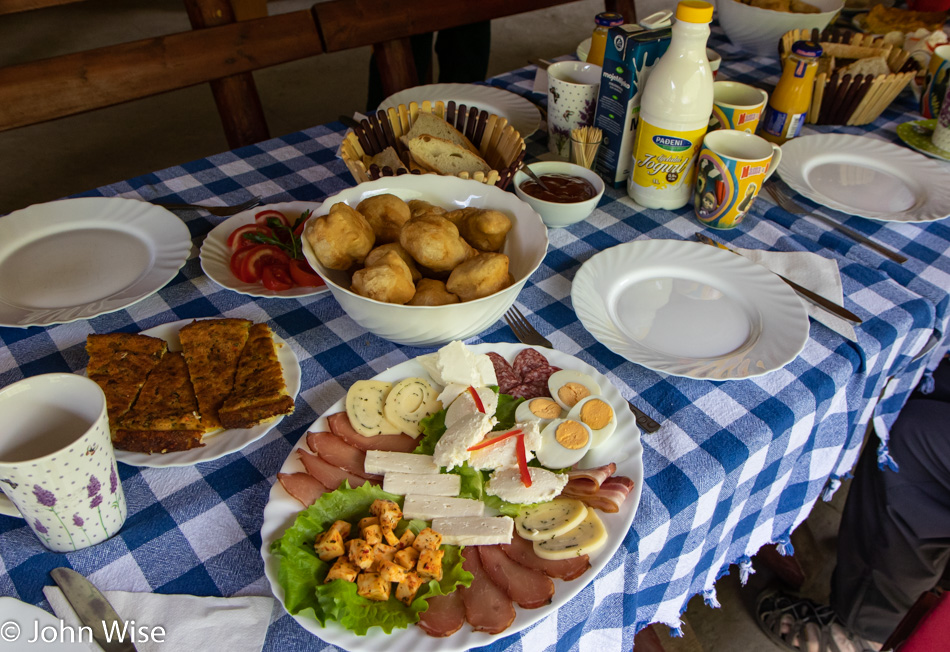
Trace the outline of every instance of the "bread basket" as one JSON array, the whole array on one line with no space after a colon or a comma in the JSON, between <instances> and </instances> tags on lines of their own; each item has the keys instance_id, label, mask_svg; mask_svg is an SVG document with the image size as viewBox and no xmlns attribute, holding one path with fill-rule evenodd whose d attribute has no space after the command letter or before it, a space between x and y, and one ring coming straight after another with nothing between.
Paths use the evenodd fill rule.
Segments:
<instances>
[{"instance_id":1,"label":"bread basket","mask_svg":"<svg viewBox=\"0 0 950 652\"><path fill-rule=\"evenodd\" d=\"M811 40L819 42L823 50L823 60L832 56L836 62L883 56L891 73L874 76L842 74L838 70L828 71L820 64L815 80L812 100L806 121L813 124L862 125L875 121L917 74L919 66L909 53L898 47L884 44L882 38L834 29L816 30L799 29L785 33L779 44L779 54L783 61L797 40Z\"/></svg>"},{"instance_id":2,"label":"bread basket","mask_svg":"<svg viewBox=\"0 0 950 652\"><path fill-rule=\"evenodd\" d=\"M362 121L360 127L347 133L341 146L341 156L358 184L386 176L410 173L416 174L430 173L412 165L406 148L400 139L411 127L420 112L432 113L445 120L466 136L477 148L491 169L488 173L478 172L471 174L463 172L456 176L506 188L523 159L525 151L524 139L504 118L474 107L458 106L453 100L447 103L426 101L420 104L413 102L389 108L386 112L380 111ZM368 159L380 153L388 146L393 147L406 167L393 170L389 165L379 166Z\"/></svg>"}]
</instances>

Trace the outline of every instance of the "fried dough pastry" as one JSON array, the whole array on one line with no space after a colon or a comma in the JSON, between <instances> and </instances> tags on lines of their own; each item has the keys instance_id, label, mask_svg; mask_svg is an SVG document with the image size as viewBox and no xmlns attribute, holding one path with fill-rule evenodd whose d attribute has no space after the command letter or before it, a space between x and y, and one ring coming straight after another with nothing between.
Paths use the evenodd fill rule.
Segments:
<instances>
[{"instance_id":1,"label":"fried dough pastry","mask_svg":"<svg viewBox=\"0 0 950 652\"><path fill-rule=\"evenodd\" d=\"M421 215L428 214L444 215L446 210L423 200L415 199L407 202L407 204L410 209L411 217L415 218Z\"/></svg>"},{"instance_id":2,"label":"fried dough pastry","mask_svg":"<svg viewBox=\"0 0 950 652\"><path fill-rule=\"evenodd\" d=\"M397 242L399 238L399 233L402 227L411 217L410 207L401 199L391 194L382 194L365 199L359 203L356 209L368 222L374 231L376 243L380 244Z\"/></svg>"},{"instance_id":3,"label":"fried dough pastry","mask_svg":"<svg viewBox=\"0 0 950 652\"><path fill-rule=\"evenodd\" d=\"M445 283L439 280L426 278L423 278L417 282L415 293L413 297L408 303L408 305L421 306L433 306L446 305L460 302L458 295L452 293L447 290Z\"/></svg>"},{"instance_id":4,"label":"fried dough pastry","mask_svg":"<svg viewBox=\"0 0 950 652\"><path fill-rule=\"evenodd\" d=\"M331 207L328 214L309 221L305 235L321 264L330 269L339 270L347 270L355 264L362 263L376 241L374 231L367 220L360 213L340 201Z\"/></svg>"},{"instance_id":5,"label":"fried dough pastry","mask_svg":"<svg viewBox=\"0 0 950 652\"><path fill-rule=\"evenodd\" d=\"M400 234L400 243L418 264L436 273L451 271L459 264L472 256L473 250L460 235L457 227L444 217L433 214L425 214L414 218L405 224Z\"/></svg>"},{"instance_id":6,"label":"fried dough pastry","mask_svg":"<svg viewBox=\"0 0 950 652\"><path fill-rule=\"evenodd\" d=\"M364 263L366 267L376 264L387 252L392 251L399 255L408 266L411 273L413 282L417 282L423 277L411 255L397 242L392 242L375 247L367 256Z\"/></svg>"},{"instance_id":7,"label":"fried dough pastry","mask_svg":"<svg viewBox=\"0 0 950 652\"><path fill-rule=\"evenodd\" d=\"M503 247L505 239L512 226L512 222L508 216L496 210L468 207L446 213L445 217L455 224L463 238L473 247L481 251L498 252Z\"/></svg>"},{"instance_id":8,"label":"fried dough pastry","mask_svg":"<svg viewBox=\"0 0 950 652\"><path fill-rule=\"evenodd\" d=\"M396 252L388 251L374 265L365 267L355 272L352 279L351 290L363 296L379 301L397 304L405 304L415 295L415 289L409 268Z\"/></svg>"},{"instance_id":9,"label":"fried dough pastry","mask_svg":"<svg viewBox=\"0 0 950 652\"><path fill-rule=\"evenodd\" d=\"M504 254L487 252L481 253L475 257L457 266L452 272L446 284L447 291L458 295L463 302L485 297L509 286L508 256Z\"/></svg>"}]
</instances>

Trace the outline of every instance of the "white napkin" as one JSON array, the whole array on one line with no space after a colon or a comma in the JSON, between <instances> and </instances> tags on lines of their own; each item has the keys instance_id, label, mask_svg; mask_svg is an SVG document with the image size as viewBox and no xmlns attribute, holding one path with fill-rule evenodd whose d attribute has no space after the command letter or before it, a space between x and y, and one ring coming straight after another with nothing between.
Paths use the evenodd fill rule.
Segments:
<instances>
[{"instance_id":1,"label":"white napkin","mask_svg":"<svg viewBox=\"0 0 950 652\"><path fill-rule=\"evenodd\" d=\"M779 252L734 248L748 259L786 277L804 287L843 307L843 289L837 262L811 252ZM819 307L806 299L802 299L809 316L822 323L849 340L857 342L857 336L851 322L838 317Z\"/></svg>"},{"instance_id":2,"label":"white napkin","mask_svg":"<svg viewBox=\"0 0 950 652\"><path fill-rule=\"evenodd\" d=\"M171 650L226 650L230 652L257 652L262 649L274 604L273 597L249 596L225 598L126 592L122 591L102 591L120 617L137 630L133 642L139 652L167 652ZM78 628L81 623L60 589L54 585L42 589L56 615L67 624ZM163 643L149 639L149 633L159 626L164 629ZM101 652L101 648L94 642L89 649L94 652ZM144 637L137 636L143 626L147 628Z\"/></svg>"}]
</instances>

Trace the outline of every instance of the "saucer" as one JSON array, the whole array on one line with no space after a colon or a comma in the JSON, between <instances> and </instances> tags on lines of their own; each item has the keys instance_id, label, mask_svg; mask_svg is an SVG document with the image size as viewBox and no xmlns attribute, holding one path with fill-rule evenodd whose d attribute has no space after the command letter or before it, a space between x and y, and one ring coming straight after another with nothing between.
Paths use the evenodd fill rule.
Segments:
<instances>
[{"instance_id":1,"label":"saucer","mask_svg":"<svg viewBox=\"0 0 950 652\"><path fill-rule=\"evenodd\" d=\"M896 128L896 133L904 143L913 149L928 156L950 162L950 151L942 149L933 144L931 139L936 123L936 119L922 119L901 124Z\"/></svg>"}]
</instances>

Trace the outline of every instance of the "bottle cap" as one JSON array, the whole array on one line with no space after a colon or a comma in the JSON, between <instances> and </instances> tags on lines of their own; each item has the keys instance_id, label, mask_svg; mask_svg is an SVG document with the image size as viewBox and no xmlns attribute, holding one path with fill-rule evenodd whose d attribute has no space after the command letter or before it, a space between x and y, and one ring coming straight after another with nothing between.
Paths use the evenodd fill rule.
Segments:
<instances>
[{"instance_id":1,"label":"bottle cap","mask_svg":"<svg viewBox=\"0 0 950 652\"><path fill-rule=\"evenodd\" d=\"M817 42L811 41L803 41L797 41L792 45L791 52L796 55L803 57L815 58L821 56L823 51L821 46Z\"/></svg>"},{"instance_id":2,"label":"bottle cap","mask_svg":"<svg viewBox=\"0 0 950 652\"><path fill-rule=\"evenodd\" d=\"M668 10L661 10L642 19L638 23L647 30L657 29L665 27L669 27L672 23L673 12Z\"/></svg>"},{"instance_id":3,"label":"bottle cap","mask_svg":"<svg viewBox=\"0 0 950 652\"><path fill-rule=\"evenodd\" d=\"M624 19L622 15L618 13L608 12L598 14L595 18L596 25L601 26L612 27L620 25L624 23Z\"/></svg>"},{"instance_id":4,"label":"bottle cap","mask_svg":"<svg viewBox=\"0 0 950 652\"><path fill-rule=\"evenodd\" d=\"M682 21L692 23L710 23L713 15L713 5L707 2L700 0L682 0L677 4L676 19Z\"/></svg>"}]
</instances>

